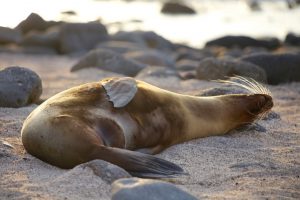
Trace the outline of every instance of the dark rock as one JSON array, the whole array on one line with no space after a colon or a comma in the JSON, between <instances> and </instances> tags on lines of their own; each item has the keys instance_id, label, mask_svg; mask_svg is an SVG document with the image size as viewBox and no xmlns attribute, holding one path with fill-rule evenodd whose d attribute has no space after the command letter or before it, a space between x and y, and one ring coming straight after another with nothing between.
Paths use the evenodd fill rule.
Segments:
<instances>
[{"instance_id":1,"label":"dark rock","mask_svg":"<svg viewBox=\"0 0 300 200\"><path fill-rule=\"evenodd\" d=\"M288 33L286 37L284 42L287 44L295 46L300 46L300 35L296 35L292 33Z\"/></svg>"},{"instance_id":2,"label":"dark rock","mask_svg":"<svg viewBox=\"0 0 300 200\"><path fill-rule=\"evenodd\" d=\"M107 49L121 54L134 51L141 51L147 49L144 45L141 45L137 43L122 41L106 41L108 42L103 42L97 45L96 48L98 48Z\"/></svg>"},{"instance_id":3,"label":"dark rock","mask_svg":"<svg viewBox=\"0 0 300 200\"><path fill-rule=\"evenodd\" d=\"M213 52L209 51L211 50L207 48L205 49L197 49L182 47L176 49L176 59L177 61L186 59L190 60L199 61L203 59L208 57L212 57L216 56Z\"/></svg>"},{"instance_id":4,"label":"dark rock","mask_svg":"<svg viewBox=\"0 0 300 200\"><path fill-rule=\"evenodd\" d=\"M269 49L275 49L279 47L280 46L280 42L277 38L263 39L255 39L250 37L244 36L223 36L225 37L218 38L214 40L207 42L205 46L221 46L229 48L236 47L244 48L247 47L263 47Z\"/></svg>"},{"instance_id":5,"label":"dark rock","mask_svg":"<svg viewBox=\"0 0 300 200\"><path fill-rule=\"evenodd\" d=\"M283 54L257 53L259 54L254 54L247 56L242 57L240 60L252 63L264 69L267 75L268 83L271 84L278 84L280 83L296 81L300 81L300 54L291 54L289 53Z\"/></svg>"},{"instance_id":6,"label":"dark rock","mask_svg":"<svg viewBox=\"0 0 300 200\"><path fill-rule=\"evenodd\" d=\"M300 4L300 0L286 0L287 5L289 9L293 9L299 6Z\"/></svg>"},{"instance_id":7,"label":"dark rock","mask_svg":"<svg viewBox=\"0 0 300 200\"><path fill-rule=\"evenodd\" d=\"M178 72L179 76L182 80L195 79L196 77L196 71L194 70L190 70L188 71L180 71Z\"/></svg>"},{"instance_id":8,"label":"dark rock","mask_svg":"<svg viewBox=\"0 0 300 200\"><path fill-rule=\"evenodd\" d=\"M106 41L108 38L108 34L105 26L100 23L92 22L88 23L67 23L62 25L61 28L59 35L60 51L62 53L66 53L66 54L78 52L85 52L90 50L94 48L98 43L102 41Z\"/></svg>"},{"instance_id":9,"label":"dark rock","mask_svg":"<svg viewBox=\"0 0 300 200\"><path fill-rule=\"evenodd\" d=\"M72 10L67 10L69 11L65 11L61 12L61 14L68 15L77 15L77 13L76 12Z\"/></svg>"},{"instance_id":10,"label":"dark rock","mask_svg":"<svg viewBox=\"0 0 300 200\"><path fill-rule=\"evenodd\" d=\"M125 58L129 58L145 64L155 66L159 66L174 67L175 63L175 62L170 56L163 52L156 50L144 50L146 51L141 51L129 52L125 54L124 55Z\"/></svg>"},{"instance_id":11,"label":"dark rock","mask_svg":"<svg viewBox=\"0 0 300 200\"><path fill-rule=\"evenodd\" d=\"M196 14L196 11L193 9L189 7L188 6L178 2L165 2L161 10L161 13L168 14Z\"/></svg>"},{"instance_id":12,"label":"dark rock","mask_svg":"<svg viewBox=\"0 0 300 200\"><path fill-rule=\"evenodd\" d=\"M199 62L197 61L186 59L182 59L184 60L181 60L177 62L176 63L175 68L180 71L185 71L196 70L197 66L198 68Z\"/></svg>"},{"instance_id":13,"label":"dark rock","mask_svg":"<svg viewBox=\"0 0 300 200\"><path fill-rule=\"evenodd\" d=\"M0 44L17 43L21 40L21 33L17 30L12 29L5 27L0 27Z\"/></svg>"},{"instance_id":14,"label":"dark rock","mask_svg":"<svg viewBox=\"0 0 300 200\"><path fill-rule=\"evenodd\" d=\"M124 41L137 43L143 46L148 48L152 48L161 50L166 51L171 51L174 49L174 45L169 41L161 36L151 31L137 31L127 32L121 31L111 36L111 40Z\"/></svg>"},{"instance_id":15,"label":"dark rock","mask_svg":"<svg viewBox=\"0 0 300 200\"><path fill-rule=\"evenodd\" d=\"M130 174L123 169L115 165L105 161L101 160L95 160L76 166L76 168L88 168L92 169L92 170L96 176L98 176L103 180L110 184L111 184L115 181L122 178L130 178L131 176Z\"/></svg>"},{"instance_id":16,"label":"dark rock","mask_svg":"<svg viewBox=\"0 0 300 200\"><path fill-rule=\"evenodd\" d=\"M266 75L263 69L255 65L250 63L233 60L221 60L214 58L206 58L200 62L198 67L197 68L197 78L200 79L209 80L226 79L226 77L228 77L236 75L253 78L254 79L261 82L266 82Z\"/></svg>"},{"instance_id":17,"label":"dark rock","mask_svg":"<svg viewBox=\"0 0 300 200\"><path fill-rule=\"evenodd\" d=\"M156 180L145 179L131 178L126 179L122 179L115 181L112 185L112 200L142 200L140 199L147 200L194 200L198 199L170 183Z\"/></svg>"},{"instance_id":18,"label":"dark rock","mask_svg":"<svg viewBox=\"0 0 300 200\"><path fill-rule=\"evenodd\" d=\"M173 77L178 77L178 75L176 71L172 69L164 67L153 66L149 66L140 71L135 78L140 79L142 79L146 77L158 77L163 78L172 76Z\"/></svg>"},{"instance_id":19,"label":"dark rock","mask_svg":"<svg viewBox=\"0 0 300 200\"><path fill-rule=\"evenodd\" d=\"M130 76L134 76L141 70L146 67L146 65L141 63L139 63L133 60L124 58L123 56L115 52L103 49L96 49L91 51L82 58L80 59L78 63L73 66L71 70L72 72L78 70L91 67L99 68L100 69L115 72L120 74L124 74Z\"/></svg>"},{"instance_id":20,"label":"dark rock","mask_svg":"<svg viewBox=\"0 0 300 200\"><path fill-rule=\"evenodd\" d=\"M234 48L229 49L225 48L224 49L219 51L218 56L220 58L231 58L229 59L236 58L240 58L240 57L252 54L260 53L264 53L269 52L268 50L262 47L247 47L243 49L234 47L236 48Z\"/></svg>"},{"instance_id":21,"label":"dark rock","mask_svg":"<svg viewBox=\"0 0 300 200\"><path fill-rule=\"evenodd\" d=\"M247 0L247 4L252 11L261 11L262 10L260 5L259 2L260 1L254 0Z\"/></svg>"},{"instance_id":22,"label":"dark rock","mask_svg":"<svg viewBox=\"0 0 300 200\"><path fill-rule=\"evenodd\" d=\"M20 107L36 102L39 98L42 92L42 84L41 80L38 75L34 72L28 69L20 67L9 67L0 71L0 107Z\"/></svg>"},{"instance_id":23,"label":"dark rock","mask_svg":"<svg viewBox=\"0 0 300 200\"><path fill-rule=\"evenodd\" d=\"M54 48L52 49L58 50L59 44L58 40L59 36L59 28L57 27L50 27L52 28L48 29L44 32L42 32L32 31L25 36L23 38L21 42L20 41L20 45L25 46L32 46L43 47Z\"/></svg>"},{"instance_id":24,"label":"dark rock","mask_svg":"<svg viewBox=\"0 0 300 200\"><path fill-rule=\"evenodd\" d=\"M31 13L26 19L19 23L15 29L16 29L20 30L23 34L27 34L29 32L33 30L39 31L43 31L47 29L52 26L55 26L61 24L61 22L49 21L45 21L42 17L35 13Z\"/></svg>"}]
</instances>

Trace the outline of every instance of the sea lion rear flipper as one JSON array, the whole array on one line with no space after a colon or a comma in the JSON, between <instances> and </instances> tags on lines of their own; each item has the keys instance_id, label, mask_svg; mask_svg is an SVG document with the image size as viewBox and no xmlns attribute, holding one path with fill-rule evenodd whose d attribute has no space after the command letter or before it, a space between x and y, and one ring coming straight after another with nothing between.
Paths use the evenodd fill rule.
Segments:
<instances>
[{"instance_id":1,"label":"sea lion rear flipper","mask_svg":"<svg viewBox=\"0 0 300 200\"><path fill-rule=\"evenodd\" d=\"M120 108L126 106L134 97L137 91L137 85L136 80L130 77L123 77L121 78L111 78L101 81L101 83L105 90L109 98L115 108Z\"/></svg>"},{"instance_id":2,"label":"sea lion rear flipper","mask_svg":"<svg viewBox=\"0 0 300 200\"><path fill-rule=\"evenodd\" d=\"M158 158L154 156L141 153L124 149L109 147L103 146L99 146L96 150L93 155L93 160L98 158L110 162L123 168L131 174L131 175L144 178L172 178L176 177L180 175L186 175L182 168L177 165L165 160Z\"/></svg>"}]
</instances>

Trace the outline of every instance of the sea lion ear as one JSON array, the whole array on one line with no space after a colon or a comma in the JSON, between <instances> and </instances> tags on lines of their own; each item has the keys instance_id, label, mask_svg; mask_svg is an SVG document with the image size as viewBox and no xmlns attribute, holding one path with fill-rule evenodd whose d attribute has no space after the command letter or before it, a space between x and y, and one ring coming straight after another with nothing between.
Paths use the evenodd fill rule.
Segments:
<instances>
[{"instance_id":1,"label":"sea lion ear","mask_svg":"<svg viewBox=\"0 0 300 200\"><path fill-rule=\"evenodd\" d=\"M120 78L110 78L102 80L101 83L105 90L109 99L113 104L114 108L120 108L126 106L134 97L137 91L137 85L136 80L130 77L122 77Z\"/></svg>"}]
</instances>

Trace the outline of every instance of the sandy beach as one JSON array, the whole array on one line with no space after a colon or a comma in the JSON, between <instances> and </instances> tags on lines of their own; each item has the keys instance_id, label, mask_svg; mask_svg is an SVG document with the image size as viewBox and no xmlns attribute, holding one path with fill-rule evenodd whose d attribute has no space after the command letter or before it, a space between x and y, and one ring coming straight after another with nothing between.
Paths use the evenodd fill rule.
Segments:
<instances>
[{"instance_id":1,"label":"sandy beach","mask_svg":"<svg viewBox=\"0 0 300 200\"><path fill-rule=\"evenodd\" d=\"M155 156L174 163L181 167L187 174L171 179L163 179L171 188L172 196L160 184L155 194L159 199L170 198L179 191L193 199L230 199L300 199L300 29L298 20L300 16L300 1L293 0L263 1L226 0L194 0L177 3L157 0L149 1L87 1L83 0L49 1L29 0L22 4L20 0L11 0L5 2L0 9L0 200L23 200L27 199L44 200L80 200L84 199L123 200L129 196L117 198L114 192L113 180L130 175L119 167L106 163L104 169L95 169L101 165L82 164L68 170L59 168L46 163L27 153L21 141L21 131L24 120L42 102L62 91L81 84L98 81L107 77L120 77L129 76L167 90L188 95L205 96L241 93L216 81L234 76L246 77L262 83L271 93L274 105L268 114L250 125L235 129L224 135L197 139L172 146ZM146 192L135 192L144 200L153 199L150 188L144 184ZM140 120L133 119L143 130ZM188 114L186 119L195 119ZM251 114L251 109L244 108ZM192 123L192 133L195 128Z\"/></svg>"},{"instance_id":2,"label":"sandy beach","mask_svg":"<svg viewBox=\"0 0 300 200\"><path fill-rule=\"evenodd\" d=\"M181 166L189 175L172 181L176 185L200 199L300 199L300 128L300 83L286 83L274 86L268 85L272 93L275 105L272 110L281 117L267 120L261 120L257 122L265 131L251 128L244 130L236 130L225 136L220 136L198 139L171 147L157 156L173 162ZM20 139L20 132L23 121L32 110L38 106L30 105L22 108L0 108L0 189L1 199L110 199L111 186L94 174L91 169L76 167L70 170L64 170L54 167L43 162L25 152ZM63 56L0 54L0 66L22 66L34 70L43 80L43 93L42 98L47 98L60 91L82 83L100 80L104 77L117 75L113 73L94 69L82 70L75 73L69 73L70 68L78 59ZM167 89L183 93L190 93L215 86L217 83L192 79L185 81L173 78L156 78L145 80Z\"/></svg>"}]
</instances>

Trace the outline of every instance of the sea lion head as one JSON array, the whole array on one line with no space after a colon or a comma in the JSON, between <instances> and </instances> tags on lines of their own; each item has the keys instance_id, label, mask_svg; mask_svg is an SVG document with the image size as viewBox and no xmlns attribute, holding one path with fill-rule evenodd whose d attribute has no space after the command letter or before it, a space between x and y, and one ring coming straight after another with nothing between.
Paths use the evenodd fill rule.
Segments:
<instances>
[{"instance_id":1,"label":"sea lion head","mask_svg":"<svg viewBox=\"0 0 300 200\"><path fill-rule=\"evenodd\" d=\"M221 81L229 84L241 87L247 90L250 94L243 94L225 95L225 99L233 106L229 106L230 110L235 113L234 119L229 119L241 125L251 123L255 121L263 118L271 109L274 105L272 96L270 91L265 87L261 84L252 79L237 76L233 78L233 81Z\"/></svg>"},{"instance_id":2,"label":"sea lion head","mask_svg":"<svg viewBox=\"0 0 300 200\"><path fill-rule=\"evenodd\" d=\"M269 111L270 111L274 104L271 96L266 94L253 94L248 96L248 100L247 104L249 104L246 106L249 113L250 114L256 116L258 116L263 115Z\"/></svg>"}]
</instances>

